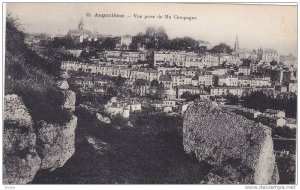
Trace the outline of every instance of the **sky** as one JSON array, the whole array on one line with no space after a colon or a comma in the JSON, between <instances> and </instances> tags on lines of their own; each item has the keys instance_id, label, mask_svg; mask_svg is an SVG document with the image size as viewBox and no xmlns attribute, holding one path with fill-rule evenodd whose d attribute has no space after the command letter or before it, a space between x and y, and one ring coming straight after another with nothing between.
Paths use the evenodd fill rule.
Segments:
<instances>
[{"instance_id":1,"label":"sky","mask_svg":"<svg viewBox=\"0 0 300 190\"><path fill-rule=\"evenodd\" d=\"M52 35L65 34L71 29L77 29L80 19L83 18L85 29L98 32L105 35L134 35L140 32L144 32L146 27L151 26L158 27L162 26L170 38L189 36L195 39L208 41L213 45L223 42L233 47L236 36L239 38L239 44L241 48L255 49L260 48L272 48L277 50L281 54L292 54L297 55L297 6L261 5L216 4L150 3L44 3L6 3L6 10L19 19L25 32L34 33L47 33ZM116 17L95 17L96 14L113 14L124 15L124 18ZM192 20L175 19L179 16L188 17L197 17ZM134 14L142 16L142 18L135 18ZM145 16L153 16L154 18L145 18ZM169 15L169 19L165 19L165 15ZM92 16L86 16L88 12Z\"/></svg>"}]
</instances>

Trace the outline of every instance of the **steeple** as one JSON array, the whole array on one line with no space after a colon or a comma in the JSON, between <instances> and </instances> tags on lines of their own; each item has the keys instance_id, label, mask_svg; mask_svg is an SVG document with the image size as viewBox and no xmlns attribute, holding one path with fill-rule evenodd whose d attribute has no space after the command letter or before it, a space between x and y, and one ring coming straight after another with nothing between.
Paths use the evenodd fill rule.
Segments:
<instances>
[{"instance_id":1,"label":"steeple","mask_svg":"<svg viewBox=\"0 0 300 190\"><path fill-rule=\"evenodd\" d=\"M239 45L238 36L236 36L236 38L234 46L234 52L237 53L238 53L240 49Z\"/></svg>"},{"instance_id":2,"label":"steeple","mask_svg":"<svg viewBox=\"0 0 300 190\"><path fill-rule=\"evenodd\" d=\"M81 17L78 27L79 30L83 30L84 29L83 18Z\"/></svg>"}]
</instances>

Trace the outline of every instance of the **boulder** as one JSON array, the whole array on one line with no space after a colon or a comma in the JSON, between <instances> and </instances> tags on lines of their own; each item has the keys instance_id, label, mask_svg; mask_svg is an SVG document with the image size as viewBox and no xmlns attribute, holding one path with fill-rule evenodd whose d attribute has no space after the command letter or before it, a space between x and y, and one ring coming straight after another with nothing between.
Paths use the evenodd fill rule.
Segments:
<instances>
[{"instance_id":1,"label":"boulder","mask_svg":"<svg viewBox=\"0 0 300 190\"><path fill-rule=\"evenodd\" d=\"M63 108L70 110L71 112L75 111L76 96L75 92L74 92L70 90L66 90L62 91L64 95L64 99Z\"/></svg>"},{"instance_id":2,"label":"boulder","mask_svg":"<svg viewBox=\"0 0 300 190\"><path fill-rule=\"evenodd\" d=\"M96 116L98 120L102 122L107 124L111 124L111 122L109 118L101 115L102 114L96 113Z\"/></svg>"},{"instance_id":3,"label":"boulder","mask_svg":"<svg viewBox=\"0 0 300 190\"><path fill-rule=\"evenodd\" d=\"M64 165L67 160L74 154L75 150L75 131L77 124L77 117L72 114L71 120L64 125L50 124L43 121L38 122L37 131L37 150L42 159L41 162L41 169L48 169L53 170Z\"/></svg>"},{"instance_id":4,"label":"boulder","mask_svg":"<svg viewBox=\"0 0 300 190\"><path fill-rule=\"evenodd\" d=\"M127 124L128 127L134 127L134 126L131 121L128 121Z\"/></svg>"},{"instance_id":5,"label":"boulder","mask_svg":"<svg viewBox=\"0 0 300 190\"><path fill-rule=\"evenodd\" d=\"M58 84L59 89L64 90L68 90L69 88L68 82L65 80L61 80L63 81L59 81Z\"/></svg>"},{"instance_id":6,"label":"boulder","mask_svg":"<svg viewBox=\"0 0 300 190\"><path fill-rule=\"evenodd\" d=\"M41 160L37 153L35 148L36 140L36 135L32 127L32 120L27 110L20 97L16 95L6 95L5 98L5 113L3 133L3 184L25 184L31 181L40 167Z\"/></svg>"},{"instance_id":7,"label":"boulder","mask_svg":"<svg viewBox=\"0 0 300 190\"><path fill-rule=\"evenodd\" d=\"M271 184L278 183L278 173L273 148L273 144L270 128L259 123L254 122L234 113L223 110L208 100L196 102L190 106L185 113L183 124L183 142L184 148L187 153L194 153L198 160L206 162L213 166L211 173L206 178L206 183L235 183L250 184Z\"/></svg>"},{"instance_id":8,"label":"boulder","mask_svg":"<svg viewBox=\"0 0 300 190\"><path fill-rule=\"evenodd\" d=\"M14 94L12 95L6 95L4 99L4 119L5 121L20 127L31 127L33 124L32 118L20 97Z\"/></svg>"}]
</instances>

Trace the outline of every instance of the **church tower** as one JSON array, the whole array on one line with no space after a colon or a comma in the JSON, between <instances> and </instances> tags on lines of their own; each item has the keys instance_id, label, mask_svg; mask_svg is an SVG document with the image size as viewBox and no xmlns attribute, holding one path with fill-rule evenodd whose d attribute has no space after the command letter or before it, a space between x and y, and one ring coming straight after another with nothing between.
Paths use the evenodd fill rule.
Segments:
<instances>
[{"instance_id":1,"label":"church tower","mask_svg":"<svg viewBox=\"0 0 300 190\"><path fill-rule=\"evenodd\" d=\"M236 38L234 46L234 52L237 53L240 51L239 43L238 38L238 36L236 36Z\"/></svg>"},{"instance_id":2,"label":"church tower","mask_svg":"<svg viewBox=\"0 0 300 190\"><path fill-rule=\"evenodd\" d=\"M78 27L79 30L84 30L83 18L81 17Z\"/></svg>"}]
</instances>

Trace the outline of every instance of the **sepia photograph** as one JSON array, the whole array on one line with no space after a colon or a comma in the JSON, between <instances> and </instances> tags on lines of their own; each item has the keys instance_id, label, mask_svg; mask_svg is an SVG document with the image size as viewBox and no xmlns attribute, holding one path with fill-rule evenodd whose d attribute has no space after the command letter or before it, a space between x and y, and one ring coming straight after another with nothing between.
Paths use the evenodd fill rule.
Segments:
<instances>
[{"instance_id":1,"label":"sepia photograph","mask_svg":"<svg viewBox=\"0 0 300 190\"><path fill-rule=\"evenodd\" d=\"M110 184L198 184L200 188L206 185L226 185L230 184L250 185L282 185L283 189L294 189L297 184L297 117L298 7L297 3L284 4L276 3L253 4L237 3L86 3L65 2L57 3L7 2L3 4L3 63L3 93L2 162L2 184L8 189L14 189L12 185L36 186L34 185L91 184L97 185ZM273 186L263 186L269 189Z\"/></svg>"}]
</instances>

